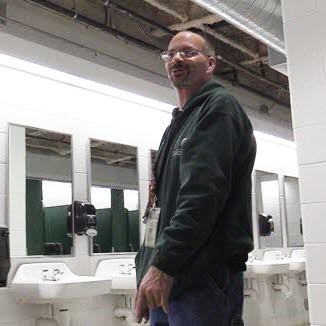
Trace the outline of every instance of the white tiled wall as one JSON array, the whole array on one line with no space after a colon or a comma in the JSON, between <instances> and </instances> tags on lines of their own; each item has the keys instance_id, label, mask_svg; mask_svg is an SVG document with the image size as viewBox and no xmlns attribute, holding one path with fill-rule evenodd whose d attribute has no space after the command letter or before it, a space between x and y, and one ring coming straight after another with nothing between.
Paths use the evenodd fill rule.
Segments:
<instances>
[{"instance_id":1,"label":"white tiled wall","mask_svg":"<svg viewBox=\"0 0 326 326\"><path fill-rule=\"evenodd\" d=\"M303 204L301 207L303 222L303 227L304 233L303 231L304 240L305 244L320 243L326 243L326 235L324 223L325 223L326 209L326 203L318 203L314 204Z\"/></svg>"},{"instance_id":2,"label":"white tiled wall","mask_svg":"<svg viewBox=\"0 0 326 326\"><path fill-rule=\"evenodd\" d=\"M300 181L300 191L302 207L303 226L305 246L307 250L307 268L310 320L313 325L326 325L325 303L326 293L326 271L324 267L326 258L326 221L325 216L326 208L326 154L325 150L326 128L326 98L325 94L326 88L326 46L325 35L322 31L326 31L326 1L318 0L282 0L285 37L288 57L290 89L291 95L293 124L295 128L295 139L297 144Z\"/></svg>"}]
</instances>

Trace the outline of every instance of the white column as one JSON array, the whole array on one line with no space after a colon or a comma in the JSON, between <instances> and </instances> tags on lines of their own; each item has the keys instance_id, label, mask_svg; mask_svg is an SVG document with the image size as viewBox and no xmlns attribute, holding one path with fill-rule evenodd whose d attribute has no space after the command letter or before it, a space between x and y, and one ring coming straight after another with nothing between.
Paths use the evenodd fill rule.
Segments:
<instances>
[{"instance_id":1,"label":"white column","mask_svg":"<svg viewBox=\"0 0 326 326\"><path fill-rule=\"evenodd\" d=\"M89 154L89 139L81 134L73 135L72 144L72 151L73 155L72 159L73 163L73 200L84 201L88 201L90 197L89 192ZM78 259L84 258L85 262L88 261L89 251L90 251L89 244L89 238L85 235L79 236L74 234L73 252L74 256L80 258Z\"/></svg>"},{"instance_id":2,"label":"white column","mask_svg":"<svg viewBox=\"0 0 326 326\"><path fill-rule=\"evenodd\" d=\"M9 156L9 204L10 226L9 224L10 232L10 244L11 256L27 256L26 243L26 165L26 153L25 132L25 128L11 125L9 133L9 149L10 147ZM6 172L3 175L6 180Z\"/></svg>"},{"instance_id":3,"label":"white column","mask_svg":"<svg viewBox=\"0 0 326 326\"><path fill-rule=\"evenodd\" d=\"M325 301L326 297L326 94L326 39L325 35L326 25L326 0L282 0L284 27L288 61L292 114L295 138L297 144L299 171L299 180L303 226L303 233L307 262L306 266L307 270L309 309L311 325L326 325Z\"/></svg>"},{"instance_id":4,"label":"white column","mask_svg":"<svg viewBox=\"0 0 326 326\"><path fill-rule=\"evenodd\" d=\"M145 225L142 218L144 215L145 211L148 201L149 191L148 193L149 188L149 184L151 175L151 159L150 150L147 148L138 147L138 165L139 187L140 212L140 242L142 243L145 233Z\"/></svg>"}]
</instances>

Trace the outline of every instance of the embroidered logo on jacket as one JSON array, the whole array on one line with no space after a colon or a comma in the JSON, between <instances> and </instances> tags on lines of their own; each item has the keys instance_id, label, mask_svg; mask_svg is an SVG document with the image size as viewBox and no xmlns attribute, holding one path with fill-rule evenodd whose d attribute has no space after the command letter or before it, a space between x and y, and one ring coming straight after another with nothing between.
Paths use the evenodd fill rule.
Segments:
<instances>
[{"instance_id":1,"label":"embroidered logo on jacket","mask_svg":"<svg viewBox=\"0 0 326 326\"><path fill-rule=\"evenodd\" d=\"M187 138L183 138L180 143L180 146L174 149L172 155L173 156L180 156L181 154L181 147L184 146L184 145L187 140Z\"/></svg>"}]
</instances>

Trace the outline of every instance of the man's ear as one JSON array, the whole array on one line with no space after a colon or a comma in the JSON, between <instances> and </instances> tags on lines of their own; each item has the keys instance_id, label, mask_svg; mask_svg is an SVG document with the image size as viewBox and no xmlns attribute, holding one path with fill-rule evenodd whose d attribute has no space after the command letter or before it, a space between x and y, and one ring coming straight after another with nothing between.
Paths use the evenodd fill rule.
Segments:
<instances>
[{"instance_id":1,"label":"man's ear","mask_svg":"<svg viewBox=\"0 0 326 326\"><path fill-rule=\"evenodd\" d=\"M208 59L208 65L207 72L209 73L213 73L216 67L216 58L214 56L210 56Z\"/></svg>"}]
</instances>

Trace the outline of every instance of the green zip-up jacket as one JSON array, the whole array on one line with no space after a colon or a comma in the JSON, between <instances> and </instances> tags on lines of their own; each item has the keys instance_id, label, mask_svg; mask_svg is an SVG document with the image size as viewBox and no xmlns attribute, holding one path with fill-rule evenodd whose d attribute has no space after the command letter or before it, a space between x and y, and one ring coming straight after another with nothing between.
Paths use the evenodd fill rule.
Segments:
<instances>
[{"instance_id":1,"label":"green zip-up jacket","mask_svg":"<svg viewBox=\"0 0 326 326\"><path fill-rule=\"evenodd\" d=\"M189 99L182 111L175 109L172 121L163 136L156 159L154 172L157 192L157 205L161 210L155 248L149 248L142 245L136 257L137 282L138 286L151 264L176 279L171 297L176 296L183 290L181 284L185 284L200 273L208 272L211 267L223 261L236 271L244 270L248 254L253 248L251 197L251 175L256 152L256 145L251 124L246 114L234 97L228 94L226 90L215 81L211 80L203 85L201 89Z\"/></svg>"}]
</instances>

